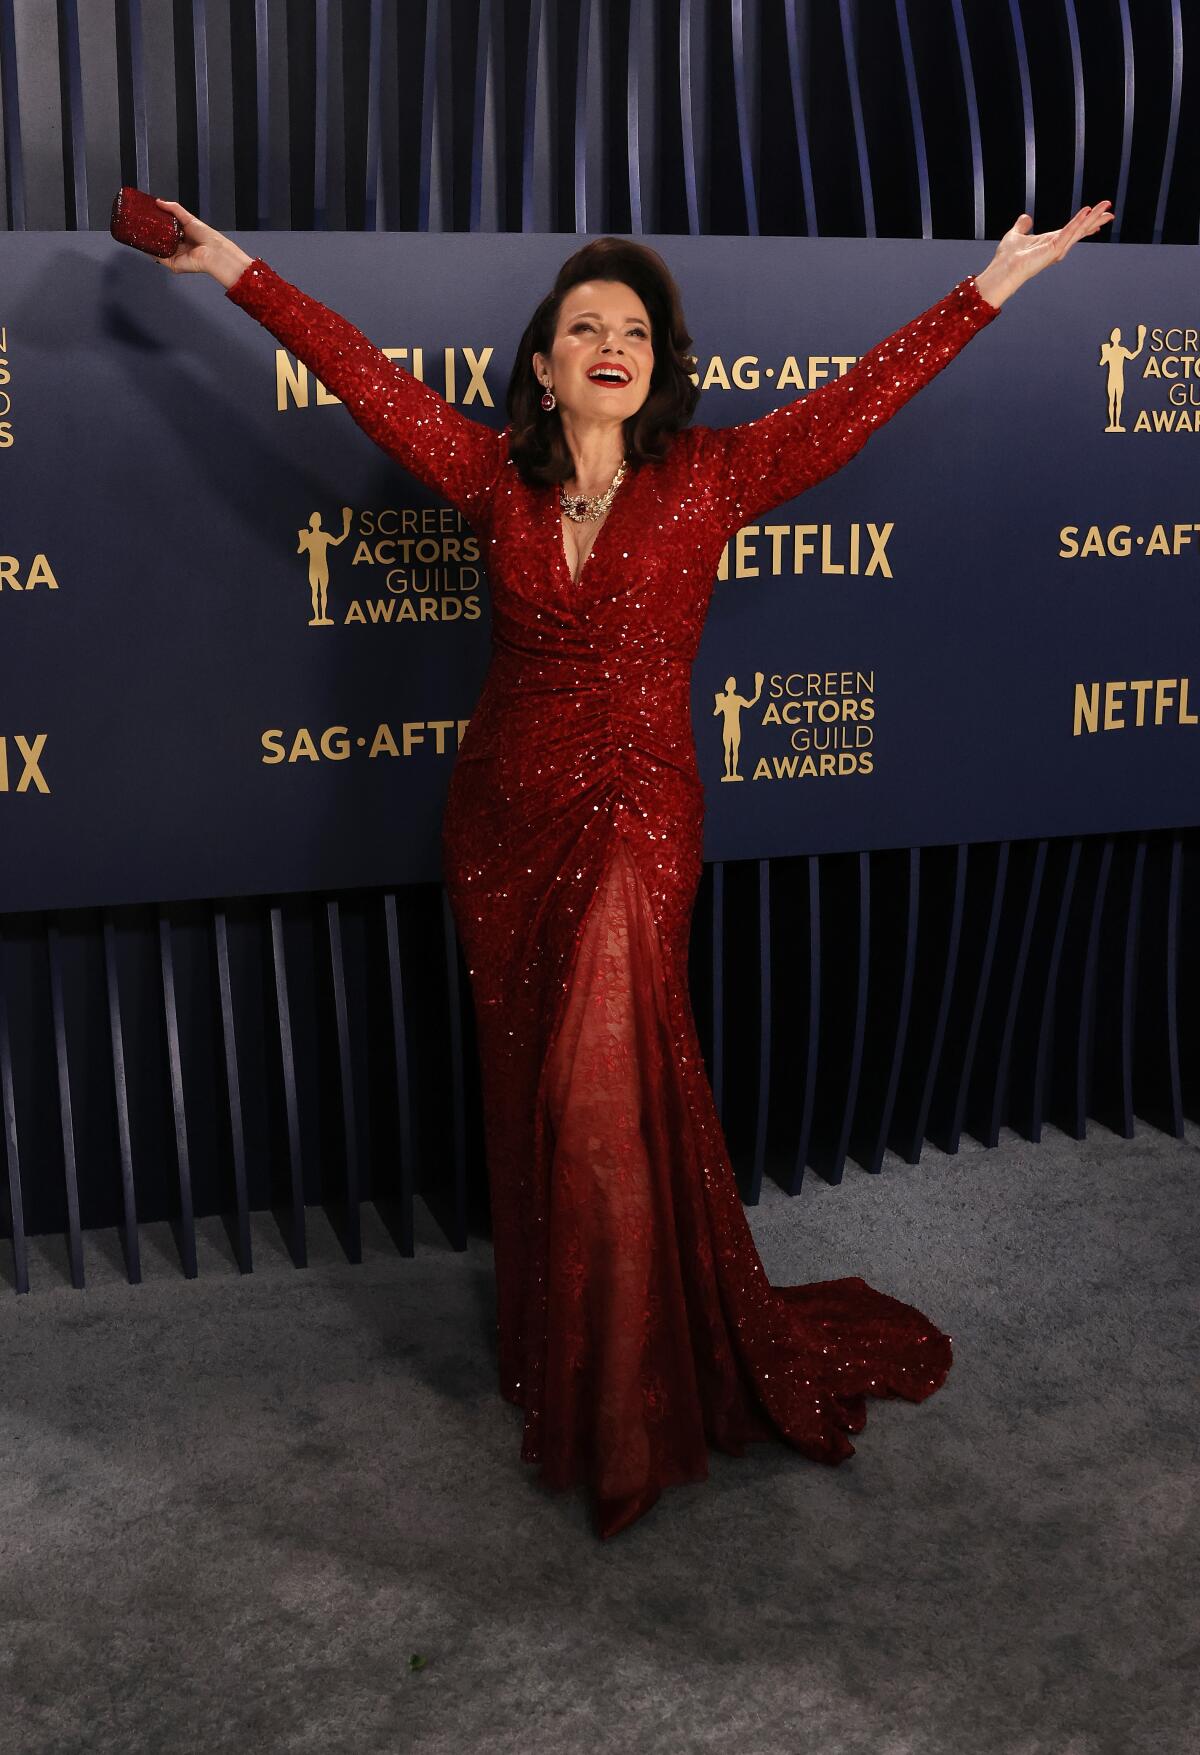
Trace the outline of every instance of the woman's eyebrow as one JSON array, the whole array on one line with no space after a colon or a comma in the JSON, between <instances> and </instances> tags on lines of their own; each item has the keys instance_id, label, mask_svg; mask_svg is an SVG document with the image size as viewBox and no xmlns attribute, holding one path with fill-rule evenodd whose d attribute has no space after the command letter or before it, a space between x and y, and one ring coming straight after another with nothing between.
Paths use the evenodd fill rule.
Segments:
<instances>
[{"instance_id":1,"label":"woman's eyebrow","mask_svg":"<svg viewBox=\"0 0 1200 1755\"><path fill-rule=\"evenodd\" d=\"M590 316L601 318L601 312L590 311L578 311L573 313L573 317ZM625 319L626 322L645 324L646 319L635 316L630 316Z\"/></svg>"}]
</instances>

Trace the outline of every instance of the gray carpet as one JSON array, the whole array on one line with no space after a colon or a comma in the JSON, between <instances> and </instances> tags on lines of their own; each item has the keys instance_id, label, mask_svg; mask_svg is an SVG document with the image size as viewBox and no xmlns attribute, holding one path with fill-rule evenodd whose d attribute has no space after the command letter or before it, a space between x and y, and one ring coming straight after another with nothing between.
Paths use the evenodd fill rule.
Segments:
<instances>
[{"instance_id":1,"label":"gray carpet","mask_svg":"<svg viewBox=\"0 0 1200 1755\"><path fill-rule=\"evenodd\" d=\"M200 1280L183 1281L164 1228L145 1232L145 1283L124 1283L114 1233L88 1235L88 1290L68 1286L61 1239L37 1240L29 1296L0 1287L0 1749L10 1752L421 1752L720 1751L746 1755L1189 1755L1200 1746L1196 1403L1198 1130L1177 1143L1143 1126L1126 1142L1094 1126L1083 1144L1050 1131L1036 1149L1006 1133L994 1152L967 1141L955 1158L928 1147L918 1167L889 1158L879 1179L850 1166L841 1189L810 1178L796 1201L769 1188L749 1218L774 1283L857 1274L923 1308L955 1338L956 1362L945 1388L922 1405L873 1400L853 1459L830 1469L779 1445L712 1460L707 1483L669 1490L645 1519L606 1545L594 1538L583 1494L550 1495L518 1459L520 1416L494 1389L491 1248L452 1253L423 1214L416 1259L399 1259L369 1209L365 1265L346 1265L320 1214L311 1214L313 1266L293 1271L266 1215L255 1217L255 1273L237 1274L220 1224L205 1222Z\"/></svg>"}]
</instances>

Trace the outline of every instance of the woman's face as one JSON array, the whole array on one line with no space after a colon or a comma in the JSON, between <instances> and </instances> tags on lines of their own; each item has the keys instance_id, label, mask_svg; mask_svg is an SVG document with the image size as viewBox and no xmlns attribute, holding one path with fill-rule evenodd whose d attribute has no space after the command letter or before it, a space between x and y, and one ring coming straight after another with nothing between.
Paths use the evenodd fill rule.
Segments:
<instances>
[{"instance_id":1,"label":"woman's face","mask_svg":"<svg viewBox=\"0 0 1200 1755\"><path fill-rule=\"evenodd\" d=\"M575 284L562 299L553 347L549 355L537 351L533 357L534 369L542 389L551 386L560 409L576 417L627 419L641 407L649 392L654 359L650 318L641 299L631 287L619 281L597 280ZM604 367L615 368L608 377L594 375Z\"/></svg>"}]
</instances>

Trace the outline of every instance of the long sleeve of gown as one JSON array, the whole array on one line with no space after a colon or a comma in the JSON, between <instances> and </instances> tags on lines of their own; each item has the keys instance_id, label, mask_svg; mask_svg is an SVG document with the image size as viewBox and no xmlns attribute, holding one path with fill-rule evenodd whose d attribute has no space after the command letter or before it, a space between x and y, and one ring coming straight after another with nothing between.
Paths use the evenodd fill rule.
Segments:
<instances>
[{"instance_id":1,"label":"long sleeve of gown","mask_svg":"<svg viewBox=\"0 0 1200 1755\"><path fill-rule=\"evenodd\" d=\"M314 373L326 390L340 399L361 429L410 474L454 504L469 521L478 521L485 511L498 474L508 453L508 436L466 416L373 343L355 325L279 275L261 258L254 258L226 291L226 297L253 316Z\"/></svg>"},{"instance_id":2,"label":"long sleeve of gown","mask_svg":"<svg viewBox=\"0 0 1200 1755\"><path fill-rule=\"evenodd\" d=\"M973 276L967 276L924 312L875 345L843 375L754 420L707 430L702 455L724 505L721 517L732 531L764 512L795 497L841 468L864 446L872 434L939 373L1000 310L980 295Z\"/></svg>"}]
</instances>

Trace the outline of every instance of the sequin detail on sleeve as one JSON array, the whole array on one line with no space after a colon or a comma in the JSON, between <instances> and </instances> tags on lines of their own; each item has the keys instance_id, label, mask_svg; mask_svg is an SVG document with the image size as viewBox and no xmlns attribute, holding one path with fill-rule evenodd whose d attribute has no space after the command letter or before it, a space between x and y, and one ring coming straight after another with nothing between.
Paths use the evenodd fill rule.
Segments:
<instances>
[{"instance_id":1,"label":"sequin detail on sleeve","mask_svg":"<svg viewBox=\"0 0 1200 1755\"><path fill-rule=\"evenodd\" d=\"M763 512L788 501L841 468L864 446L870 437L956 356L971 338L1001 313L979 293L974 276L967 276L934 305L870 349L849 371L752 421L722 428L707 429L707 468L720 477L720 492L727 509L727 530L735 530Z\"/></svg>"},{"instance_id":2,"label":"sequin detail on sleeve","mask_svg":"<svg viewBox=\"0 0 1200 1755\"><path fill-rule=\"evenodd\" d=\"M410 474L441 494L477 526L485 521L497 475L508 454L507 435L466 416L375 345L356 326L277 274L264 260L255 257L224 295L257 319L339 399L362 430Z\"/></svg>"}]
</instances>

